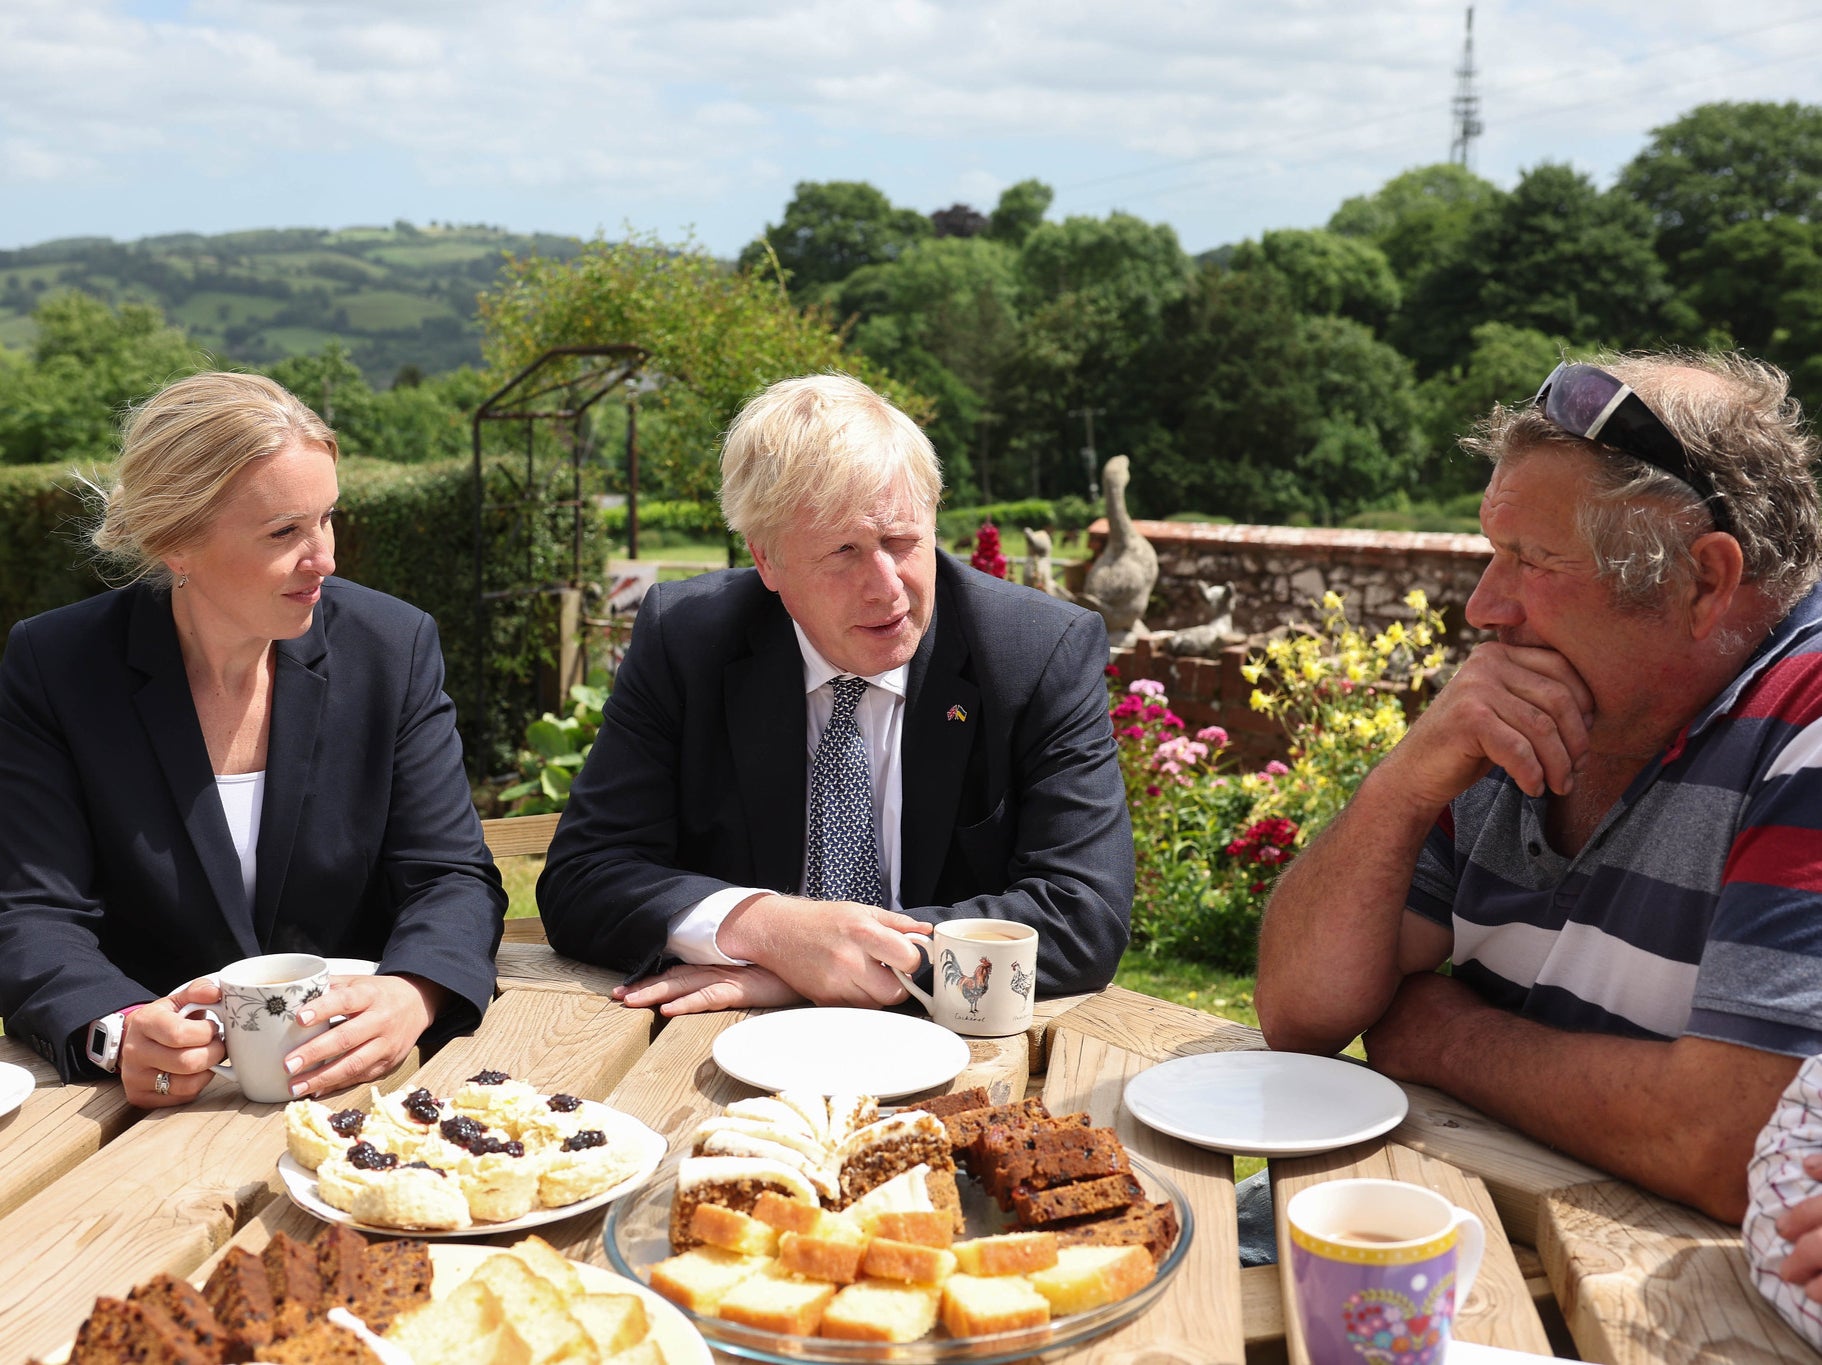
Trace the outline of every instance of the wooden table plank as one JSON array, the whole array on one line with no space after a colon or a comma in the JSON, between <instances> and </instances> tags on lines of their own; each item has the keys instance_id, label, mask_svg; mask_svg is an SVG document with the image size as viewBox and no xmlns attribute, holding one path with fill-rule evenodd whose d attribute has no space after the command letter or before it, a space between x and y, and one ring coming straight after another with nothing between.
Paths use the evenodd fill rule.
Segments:
<instances>
[{"instance_id":1,"label":"wooden table plank","mask_svg":"<svg viewBox=\"0 0 1822 1365\"><path fill-rule=\"evenodd\" d=\"M1042 1095L1053 1114L1088 1110L1097 1126L1113 1126L1132 1154L1174 1181L1182 1190L1196 1223L1184 1263L1161 1299L1132 1324L1071 1354L1071 1360L1120 1361L1244 1362L1246 1351L1245 1319L1239 1266L1232 1157L1161 1135L1134 1120L1120 1102L1127 1079L1152 1065L1150 1059L1071 1028L1067 1019L1051 1036L1050 1062Z\"/></svg>"},{"instance_id":2,"label":"wooden table plank","mask_svg":"<svg viewBox=\"0 0 1822 1365\"><path fill-rule=\"evenodd\" d=\"M1271 1167L1289 1360L1295 1365L1308 1365L1308 1355L1294 1301L1285 1210L1293 1194L1311 1185L1338 1178L1369 1177L1403 1180L1433 1189L1457 1205L1477 1213L1487 1230L1486 1253L1473 1289L1465 1304L1458 1304L1455 1331L1461 1340L1543 1355L1551 1354L1550 1344L1488 1190L1482 1182L1449 1164L1393 1142L1378 1140L1315 1156L1273 1160Z\"/></svg>"},{"instance_id":3,"label":"wooden table plank","mask_svg":"<svg viewBox=\"0 0 1822 1365\"><path fill-rule=\"evenodd\" d=\"M497 989L502 992L536 989L591 993L606 996L625 979L624 974L590 966L559 954L541 941L502 942L496 956Z\"/></svg>"},{"instance_id":4,"label":"wooden table plank","mask_svg":"<svg viewBox=\"0 0 1822 1365\"><path fill-rule=\"evenodd\" d=\"M494 1000L476 1034L452 1040L409 1081L440 1094L451 1093L466 1078L483 1069L498 1069L547 1093L561 1090L589 1099L604 1099L634 1066L649 1045L654 1016L648 1011L629 1009L599 994L515 989Z\"/></svg>"},{"instance_id":5,"label":"wooden table plank","mask_svg":"<svg viewBox=\"0 0 1822 1365\"><path fill-rule=\"evenodd\" d=\"M1155 1062L1171 1057L1214 1051L1264 1049L1264 1039L1256 1029L1119 987L1110 988L1073 1006L1049 1025L1051 1034L1064 1027L1104 1040Z\"/></svg>"},{"instance_id":6,"label":"wooden table plank","mask_svg":"<svg viewBox=\"0 0 1822 1365\"><path fill-rule=\"evenodd\" d=\"M1538 1235L1540 1202L1545 1194L1565 1187L1604 1180L1606 1173L1561 1154L1513 1130L1464 1103L1429 1087L1404 1085L1411 1106L1406 1118L1388 1139L1454 1165L1485 1181L1511 1239L1535 1245Z\"/></svg>"},{"instance_id":7,"label":"wooden table plank","mask_svg":"<svg viewBox=\"0 0 1822 1365\"><path fill-rule=\"evenodd\" d=\"M20 1107L0 1120L0 1216L8 1213L76 1167L133 1124L144 1112L128 1104L118 1079L62 1083L54 1066L17 1040L0 1037L0 1060L31 1071L37 1086Z\"/></svg>"},{"instance_id":8,"label":"wooden table plank","mask_svg":"<svg viewBox=\"0 0 1822 1365\"><path fill-rule=\"evenodd\" d=\"M1744 1365L1778 1361L1815 1365L1817 1353L1789 1328L1752 1285L1738 1230L1682 1205L1652 1196L1622 1181L1608 1180L1559 1191L1544 1198L1538 1247L1580 1355L1612 1365L1681 1365L1685 1362Z\"/></svg>"}]
</instances>

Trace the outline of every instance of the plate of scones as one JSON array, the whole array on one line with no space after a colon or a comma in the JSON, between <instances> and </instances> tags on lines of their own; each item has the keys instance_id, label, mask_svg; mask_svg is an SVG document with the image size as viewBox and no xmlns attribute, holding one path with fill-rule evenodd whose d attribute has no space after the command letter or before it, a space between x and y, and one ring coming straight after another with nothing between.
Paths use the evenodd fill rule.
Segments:
<instances>
[{"instance_id":1,"label":"plate of scones","mask_svg":"<svg viewBox=\"0 0 1822 1365\"><path fill-rule=\"evenodd\" d=\"M1112 1128L1096 1128L1088 1114L1051 1115L1037 1098L997 1107L979 1087L891 1111L872 1096L787 1092L735 1102L696 1127L686 1152L609 1213L603 1241L614 1269L675 1303L716 1350L766 1362L1008 1362L1076 1346L1128 1322L1151 1306L1180 1267L1194 1231L1190 1209L1171 1180L1130 1157Z\"/></svg>"},{"instance_id":2,"label":"plate of scones","mask_svg":"<svg viewBox=\"0 0 1822 1365\"><path fill-rule=\"evenodd\" d=\"M287 1152L279 1161L280 1175L293 1202L328 1222L384 1232L408 1231L420 1237L454 1237L515 1231L598 1208L638 1187L657 1168L668 1147L663 1137L619 1109L568 1095L547 1095L499 1071L478 1072L445 1099L421 1088L382 1094L374 1087L368 1106L336 1109L314 1100L294 1101L285 1109Z\"/></svg>"}]
</instances>

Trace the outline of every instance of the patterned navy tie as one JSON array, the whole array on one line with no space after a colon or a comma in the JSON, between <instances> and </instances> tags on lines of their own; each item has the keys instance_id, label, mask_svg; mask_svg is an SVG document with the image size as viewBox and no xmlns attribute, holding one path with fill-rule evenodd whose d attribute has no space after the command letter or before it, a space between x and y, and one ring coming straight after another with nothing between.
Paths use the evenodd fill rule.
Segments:
<instances>
[{"instance_id":1,"label":"patterned navy tie","mask_svg":"<svg viewBox=\"0 0 1822 1365\"><path fill-rule=\"evenodd\" d=\"M875 840L874 811L866 744L855 721L855 710L869 684L860 677L845 677L831 681L834 697L831 716L812 761L808 828L807 893L811 898L885 905Z\"/></svg>"}]
</instances>

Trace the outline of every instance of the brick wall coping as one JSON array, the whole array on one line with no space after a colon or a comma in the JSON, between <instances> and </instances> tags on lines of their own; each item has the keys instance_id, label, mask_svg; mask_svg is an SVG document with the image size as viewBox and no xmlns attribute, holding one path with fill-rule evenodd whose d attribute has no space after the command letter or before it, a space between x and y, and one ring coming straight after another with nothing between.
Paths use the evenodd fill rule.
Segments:
<instances>
[{"instance_id":1,"label":"brick wall coping","mask_svg":"<svg viewBox=\"0 0 1822 1365\"><path fill-rule=\"evenodd\" d=\"M1491 544L1479 534L1392 531L1352 528L1297 527L1264 525L1146 521L1134 522L1137 532L1155 545L1165 542L1220 544L1230 546L1343 549L1364 554L1405 554L1409 553L1456 554L1484 557L1491 555ZM1109 531L1105 517L1093 522L1087 531L1091 541L1104 541Z\"/></svg>"}]
</instances>

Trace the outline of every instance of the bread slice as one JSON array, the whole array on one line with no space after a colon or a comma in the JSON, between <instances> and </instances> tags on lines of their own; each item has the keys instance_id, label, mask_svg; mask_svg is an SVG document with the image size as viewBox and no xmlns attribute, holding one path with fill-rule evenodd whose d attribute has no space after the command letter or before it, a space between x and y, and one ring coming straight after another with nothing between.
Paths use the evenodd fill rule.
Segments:
<instances>
[{"instance_id":1,"label":"bread slice","mask_svg":"<svg viewBox=\"0 0 1822 1365\"><path fill-rule=\"evenodd\" d=\"M712 1247L696 1247L656 1263L651 1267L650 1287L672 1302L700 1316L715 1316L723 1297L739 1283L757 1273L769 1263L765 1257L743 1255Z\"/></svg>"},{"instance_id":2,"label":"bread slice","mask_svg":"<svg viewBox=\"0 0 1822 1365\"><path fill-rule=\"evenodd\" d=\"M1049 1301L1052 1313L1057 1316L1083 1312L1122 1299L1144 1286L1154 1277L1154 1262L1144 1246L1134 1245L1121 1247L1077 1246L1060 1248L1056 1265L1027 1275L1028 1283Z\"/></svg>"},{"instance_id":3,"label":"bread slice","mask_svg":"<svg viewBox=\"0 0 1822 1365\"><path fill-rule=\"evenodd\" d=\"M1040 1326L1048 1322L1051 1315L1049 1301L1039 1294L1022 1275L1005 1275L983 1277L957 1272L943 1283L940 1312L941 1320L952 1336L966 1337Z\"/></svg>"},{"instance_id":4,"label":"bread slice","mask_svg":"<svg viewBox=\"0 0 1822 1365\"><path fill-rule=\"evenodd\" d=\"M581 1277L574 1264L542 1238L535 1235L529 1235L506 1249L508 1253L524 1261L533 1272L548 1281L566 1296L576 1296L585 1292Z\"/></svg>"},{"instance_id":5,"label":"bread slice","mask_svg":"<svg viewBox=\"0 0 1822 1365\"><path fill-rule=\"evenodd\" d=\"M401 1313L383 1335L403 1348L415 1361L434 1362L438 1365L530 1365L531 1350L506 1319L497 1296L485 1284L470 1280L444 1298Z\"/></svg>"},{"instance_id":6,"label":"bread slice","mask_svg":"<svg viewBox=\"0 0 1822 1365\"><path fill-rule=\"evenodd\" d=\"M70 1365L114 1365L122 1361L136 1361L154 1365L210 1365L218 1358L196 1346L162 1309L153 1303L118 1300L104 1296L98 1299L88 1319L83 1323L69 1356Z\"/></svg>"},{"instance_id":7,"label":"bread slice","mask_svg":"<svg viewBox=\"0 0 1822 1365\"><path fill-rule=\"evenodd\" d=\"M633 1294L583 1293L570 1296L567 1301L568 1310L592 1340L604 1358L618 1355L642 1341L649 1332L649 1320L643 1300Z\"/></svg>"},{"instance_id":8,"label":"bread slice","mask_svg":"<svg viewBox=\"0 0 1822 1365\"><path fill-rule=\"evenodd\" d=\"M261 1349L273 1342L276 1310L266 1271L258 1256L242 1247L230 1246L204 1285L204 1294L222 1329L223 1360L238 1362L256 1360Z\"/></svg>"},{"instance_id":9,"label":"bread slice","mask_svg":"<svg viewBox=\"0 0 1822 1365\"><path fill-rule=\"evenodd\" d=\"M697 1204L691 1213L690 1233L702 1243L738 1253L769 1256L776 1253L778 1235L774 1228L754 1217L720 1205Z\"/></svg>"},{"instance_id":10,"label":"bread slice","mask_svg":"<svg viewBox=\"0 0 1822 1365\"><path fill-rule=\"evenodd\" d=\"M156 1306L171 1319L175 1326L207 1354L217 1360L223 1359L223 1332L209 1304L197 1288L184 1280L161 1273L129 1293L128 1301Z\"/></svg>"},{"instance_id":11,"label":"bread slice","mask_svg":"<svg viewBox=\"0 0 1822 1365\"><path fill-rule=\"evenodd\" d=\"M863 1273L869 1277L909 1283L938 1284L955 1271L957 1264L956 1254L948 1249L876 1237L869 1243L861 1265Z\"/></svg>"},{"instance_id":12,"label":"bread slice","mask_svg":"<svg viewBox=\"0 0 1822 1365\"><path fill-rule=\"evenodd\" d=\"M313 1244L325 1308L337 1306L355 1309L364 1297L365 1271L368 1243L362 1235L343 1225L331 1224L319 1233Z\"/></svg>"},{"instance_id":13,"label":"bread slice","mask_svg":"<svg viewBox=\"0 0 1822 1365\"><path fill-rule=\"evenodd\" d=\"M820 1336L861 1341L903 1343L917 1340L935 1329L941 1293L936 1285L911 1284L865 1279L843 1288L833 1298L822 1316Z\"/></svg>"},{"instance_id":14,"label":"bread slice","mask_svg":"<svg viewBox=\"0 0 1822 1365\"><path fill-rule=\"evenodd\" d=\"M617 1355L613 1358L612 1365L669 1365L658 1338L654 1335L649 1335L641 1341Z\"/></svg>"},{"instance_id":15,"label":"bread slice","mask_svg":"<svg viewBox=\"0 0 1822 1365\"><path fill-rule=\"evenodd\" d=\"M916 1211L886 1211L864 1215L861 1223L873 1237L934 1247L950 1247L954 1240L954 1227L949 1213L943 1210L920 1210Z\"/></svg>"},{"instance_id":16,"label":"bread slice","mask_svg":"<svg viewBox=\"0 0 1822 1365\"><path fill-rule=\"evenodd\" d=\"M725 1320L778 1333L803 1336L815 1334L827 1306L837 1291L834 1283L799 1278L776 1263L737 1284L721 1301L717 1316Z\"/></svg>"},{"instance_id":17,"label":"bread slice","mask_svg":"<svg viewBox=\"0 0 1822 1365\"><path fill-rule=\"evenodd\" d=\"M487 1258L471 1275L470 1282L478 1281L494 1292L507 1321L530 1349L531 1365L599 1365L601 1355L592 1340L566 1308L563 1292L535 1272L518 1256L504 1253Z\"/></svg>"},{"instance_id":18,"label":"bread slice","mask_svg":"<svg viewBox=\"0 0 1822 1365\"><path fill-rule=\"evenodd\" d=\"M868 1245L866 1234L856 1225L842 1219L831 1217L823 1219L816 1231L811 1233L786 1232L779 1237L778 1262L788 1271L807 1278L841 1284L851 1283L860 1278L861 1264Z\"/></svg>"},{"instance_id":19,"label":"bread slice","mask_svg":"<svg viewBox=\"0 0 1822 1365\"><path fill-rule=\"evenodd\" d=\"M752 1216L779 1232L789 1231L803 1233L812 1232L822 1217L821 1206L790 1198L776 1191L767 1190L760 1194L752 1210Z\"/></svg>"},{"instance_id":20,"label":"bread slice","mask_svg":"<svg viewBox=\"0 0 1822 1365\"><path fill-rule=\"evenodd\" d=\"M383 1333L400 1313L429 1302L434 1274L427 1243L420 1239L400 1238L379 1241L369 1245L365 1259L363 1293L354 1311L374 1331Z\"/></svg>"},{"instance_id":21,"label":"bread slice","mask_svg":"<svg viewBox=\"0 0 1822 1365\"><path fill-rule=\"evenodd\" d=\"M969 1275L986 1277L1019 1274L1047 1268L1057 1263L1057 1244L1054 1235L1047 1232L1019 1232L979 1238L953 1245L959 1271Z\"/></svg>"},{"instance_id":22,"label":"bread slice","mask_svg":"<svg viewBox=\"0 0 1822 1365\"><path fill-rule=\"evenodd\" d=\"M264 1349L261 1354L262 1365L383 1365L380 1356L354 1332L323 1319L317 1319L302 1330Z\"/></svg>"},{"instance_id":23,"label":"bread slice","mask_svg":"<svg viewBox=\"0 0 1822 1365\"><path fill-rule=\"evenodd\" d=\"M274 1337L280 1339L302 1330L323 1307L321 1280L314 1251L281 1231L274 1235L261 1254L275 1306Z\"/></svg>"}]
</instances>

